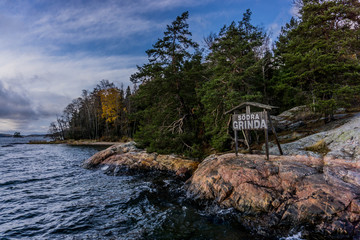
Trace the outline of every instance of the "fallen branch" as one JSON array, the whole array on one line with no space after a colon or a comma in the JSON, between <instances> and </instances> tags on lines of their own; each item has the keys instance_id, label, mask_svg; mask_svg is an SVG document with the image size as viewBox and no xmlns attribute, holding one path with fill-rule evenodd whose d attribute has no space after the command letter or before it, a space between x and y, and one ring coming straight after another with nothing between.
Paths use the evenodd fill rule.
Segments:
<instances>
[{"instance_id":1,"label":"fallen branch","mask_svg":"<svg viewBox=\"0 0 360 240\"><path fill-rule=\"evenodd\" d=\"M172 133L176 133L180 134L183 133L183 128L184 120L187 115L184 115L183 117L175 121L168 126L166 127L168 131L171 131Z\"/></svg>"}]
</instances>

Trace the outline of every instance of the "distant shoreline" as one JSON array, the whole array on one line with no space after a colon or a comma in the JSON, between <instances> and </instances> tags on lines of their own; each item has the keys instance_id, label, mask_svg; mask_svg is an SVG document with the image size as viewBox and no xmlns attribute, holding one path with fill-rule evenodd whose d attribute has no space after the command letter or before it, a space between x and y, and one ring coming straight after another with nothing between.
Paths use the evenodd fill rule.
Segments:
<instances>
[{"instance_id":1,"label":"distant shoreline","mask_svg":"<svg viewBox=\"0 0 360 240\"><path fill-rule=\"evenodd\" d=\"M48 135L44 134L32 134L28 135L20 135L20 136L25 138L28 137L45 137ZM0 133L0 138L12 138L15 136L12 134L8 134Z\"/></svg>"},{"instance_id":2,"label":"distant shoreline","mask_svg":"<svg viewBox=\"0 0 360 240\"><path fill-rule=\"evenodd\" d=\"M122 143L120 142L109 142L103 141L85 140L64 140L58 141L60 140L54 141L41 141L33 140L35 141L31 141L27 144L63 144L81 146L113 146L111 145Z\"/></svg>"}]
</instances>

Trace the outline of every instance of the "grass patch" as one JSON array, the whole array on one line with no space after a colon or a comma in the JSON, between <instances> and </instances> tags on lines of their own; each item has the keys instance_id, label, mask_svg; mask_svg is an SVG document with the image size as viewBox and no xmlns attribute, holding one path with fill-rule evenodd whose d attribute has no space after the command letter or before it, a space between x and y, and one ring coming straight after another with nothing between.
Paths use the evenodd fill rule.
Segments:
<instances>
[{"instance_id":1,"label":"grass patch","mask_svg":"<svg viewBox=\"0 0 360 240\"><path fill-rule=\"evenodd\" d=\"M326 155L330 150L327 146L326 141L325 143L324 139L322 139L320 140L314 144L310 146L304 148L306 151L310 151L322 154L322 155Z\"/></svg>"}]
</instances>

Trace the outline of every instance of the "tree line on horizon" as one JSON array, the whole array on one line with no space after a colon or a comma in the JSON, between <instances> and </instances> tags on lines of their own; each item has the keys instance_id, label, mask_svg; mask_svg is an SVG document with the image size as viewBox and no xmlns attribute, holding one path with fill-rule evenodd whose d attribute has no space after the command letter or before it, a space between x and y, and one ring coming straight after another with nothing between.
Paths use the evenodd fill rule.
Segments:
<instances>
[{"instance_id":1,"label":"tree line on horizon","mask_svg":"<svg viewBox=\"0 0 360 240\"><path fill-rule=\"evenodd\" d=\"M294 106L307 104L313 111L323 114L330 121L336 109L342 107L358 106L360 101L360 3L356 0L301 0L296 3L299 8L299 16L290 20L282 29L274 45L270 46L269 36L262 29L251 24L251 11L247 10L240 21L226 25L216 34L212 33L204 39L205 46L201 48L199 44L192 40L187 21L189 14L185 12L176 18L166 29L163 36L147 52L149 62L139 67L130 79L135 86L131 92L130 86L125 89L103 79L92 92L83 90L82 96L72 101L63 111L63 115L50 125L49 133L56 139L83 139L122 140L133 139L142 147L151 152L182 154L200 158L213 149L224 151L231 148L232 140L229 126L230 116L223 113L245 101L253 101L278 106L282 111Z\"/></svg>"}]
</instances>

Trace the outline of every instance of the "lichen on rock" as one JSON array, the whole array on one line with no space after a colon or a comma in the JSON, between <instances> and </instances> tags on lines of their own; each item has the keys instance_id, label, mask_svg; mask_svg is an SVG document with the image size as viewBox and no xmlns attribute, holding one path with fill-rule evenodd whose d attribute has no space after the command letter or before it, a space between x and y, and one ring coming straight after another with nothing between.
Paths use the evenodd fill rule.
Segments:
<instances>
[{"instance_id":1,"label":"lichen on rock","mask_svg":"<svg viewBox=\"0 0 360 240\"><path fill-rule=\"evenodd\" d=\"M344 124L335 128L329 130L316 133L300 139L291 143L281 144L281 146L285 155L306 155L320 158L323 156L328 159L338 159L351 160L354 162L360 162L360 115L358 112ZM269 151L272 154L279 154L277 147L272 143Z\"/></svg>"},{"instance_id":2,"label":"lichen on rock","mask_svg":"<svg viewBox=\"0 0 360 240\"><path fill-rule=\"evenodd\" d=\"M322 139L320 140L314 144L310 146L305 147L304 150L309 151L315 152L320 154L322 155L326 155L330 150L327 146L327 145L324 139Z\"/></svg>"}]
</instances>

